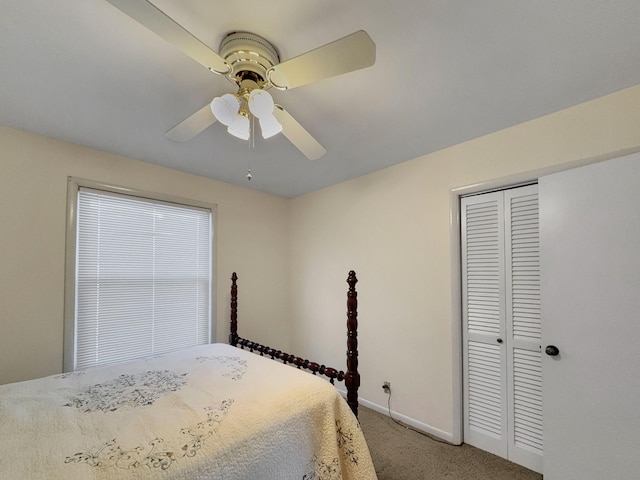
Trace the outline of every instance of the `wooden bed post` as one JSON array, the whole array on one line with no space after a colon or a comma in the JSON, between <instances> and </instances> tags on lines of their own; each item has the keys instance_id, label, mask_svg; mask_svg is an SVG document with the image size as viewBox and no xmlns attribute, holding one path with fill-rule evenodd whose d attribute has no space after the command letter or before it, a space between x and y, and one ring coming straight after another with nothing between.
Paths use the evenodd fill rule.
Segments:
<instances>
[{"instance_id":1,"label":"wooden bed post","mask_svg":"<svg viewBox=\"0 0 640 480\"><path fill-rule=\"evenodd\" d=\"M358 281L355 273L352 269L349 273L347 280L349 287L347 298L347 371L345 375L345 385L347 389L347 402L357 419L358 416L358 389L360 385L360 376L358 372L358 352L357 329L358 325L357 318L357 293L355 286Z\"/></svg>"},{"instance_id":2,"label":"wooden bed post","mask_svg":"<svg viewBox=\"0 0 640 480\"><path fill-rule=\"evenodd\" d=\"M238 278L236 272L233 272L231 279L232 281L231 289L230 310L230 327L229 344L233 346L237 346L238 339L237 326L237 280Z\"/></svg>"},{"instance_id":3,"label":"wooden bed post","mask_svg":"<svg viewBox=\"0 0 640 480\"><path fill-rule=\"evenodd\" d=\"M237 290L237 274L233 273L231 279L232 280L230 301L230 327L229 344L242 349L247 348L252 352L257 352L262 356L266 355L272 358L297 367L308 370L314 374L319 374L328 378L332 384L336 381L344 381L347 391L347 402L354 415L358 417L358 391L360 384L360 376L358 372L357 311L357 294L355 286L358 281L354 271L350 271L347 280L349 287L347 295L347 371L339 370L289 354L238 336L237 313L237 303L238 299Z\"/></svg>"}]
</instances>

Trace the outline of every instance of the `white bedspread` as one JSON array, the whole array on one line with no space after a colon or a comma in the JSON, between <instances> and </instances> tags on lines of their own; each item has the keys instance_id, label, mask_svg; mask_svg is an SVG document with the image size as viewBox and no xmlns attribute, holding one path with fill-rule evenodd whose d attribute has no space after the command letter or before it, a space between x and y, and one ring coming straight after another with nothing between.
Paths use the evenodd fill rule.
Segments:
<instances>
[{"instance_id":1,"label":"white bedspread","mask_svg":"<svg viewBox=\"0 0 640 480\"><path fill-rule=\"evenodd\" d=\"M322 379L266 358L223 344L196 347L155 358L0 386L0 479L160 479L335 480L376 479L372 462L358 423L346 403L332 385Z\"/></svg>"}]
</instances>

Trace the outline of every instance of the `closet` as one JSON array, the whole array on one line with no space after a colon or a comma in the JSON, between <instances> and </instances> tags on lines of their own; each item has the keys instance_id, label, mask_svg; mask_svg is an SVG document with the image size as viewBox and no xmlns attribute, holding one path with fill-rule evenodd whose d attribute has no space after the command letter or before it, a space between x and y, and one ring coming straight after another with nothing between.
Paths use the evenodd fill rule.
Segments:
<instances>
[{"instance_id":1,"label":"closet","mask_svg":"<svg viewBox=\"0 0 640 480\"><path fill-rule=\"evenodd\" d=\"M542 429L542 376L540 302L540 278L538 186L533 184L520 187L469 196L461 198L462 305L464 442L490 452L541 473L543 448Z\"/></svg>"}]
</instances>

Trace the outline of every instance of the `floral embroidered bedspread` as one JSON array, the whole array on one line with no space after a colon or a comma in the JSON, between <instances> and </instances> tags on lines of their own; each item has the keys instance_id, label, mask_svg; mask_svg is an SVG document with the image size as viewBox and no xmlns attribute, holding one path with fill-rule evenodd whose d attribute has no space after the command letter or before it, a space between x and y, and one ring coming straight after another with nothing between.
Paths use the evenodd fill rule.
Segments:
<instances>
[{"instance_id":1,"label":"floral embroidered bedspread","mask_svg":"<svg viewBox=\"0 0 640 480\"><path fill-rule=\"evenodd\" d=\"M94 479L275 480L376 480L370 455L357 421L336 389L323 379L263 357L223 344L200 346L153 358L0 386L0 479Z\"/></svg>"}]
</instances>

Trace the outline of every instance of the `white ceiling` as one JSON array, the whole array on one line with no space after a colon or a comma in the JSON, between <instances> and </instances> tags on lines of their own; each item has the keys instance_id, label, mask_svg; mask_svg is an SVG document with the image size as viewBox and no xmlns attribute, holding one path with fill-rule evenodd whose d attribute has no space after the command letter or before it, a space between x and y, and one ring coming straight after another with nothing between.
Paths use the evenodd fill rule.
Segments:
<instances>
[{"instance_id":1,"label":"white ceiling","mask_svg":"<svg viewBox=\"0 0 640 480\"><path fill-rule=\"evenodd\" d=\"M282 134L265 141L258 134L254 146L230 136L218 122L186 144L174 142L163 136L166 131L221 94L235 91L227 79L212 73L103 0L0 0L0 123L71 142L286 197L292 197L398 163L640 83L640 0L495 0L473 1L437 0L245 0L241 2L214 0L152 0L155 5L216 51L226 33L241 30L260 34L276 46L283 61L364 28L378 46L375 66L284 92L271 90L276 102L282 104L328 151L320 160L308 161ZM249 165L254 176L250 182L245 178Z\"/></svg>"}]
</instances>

